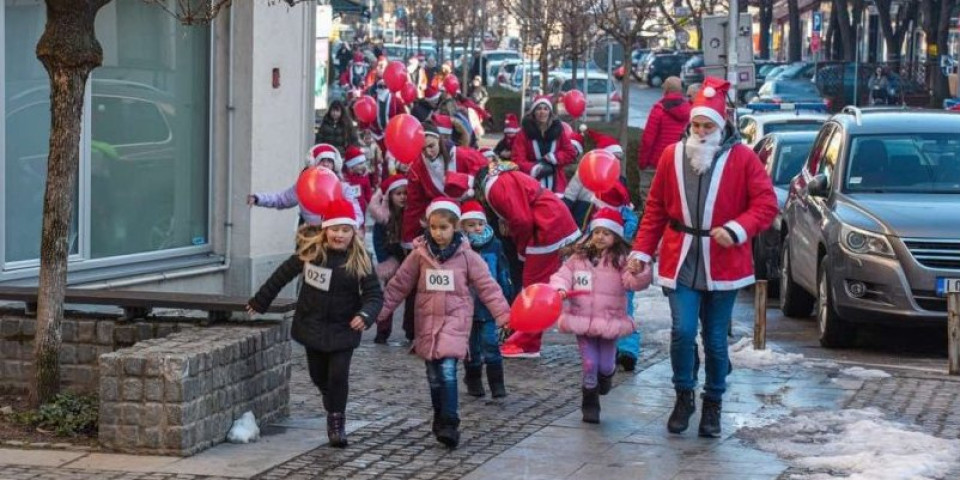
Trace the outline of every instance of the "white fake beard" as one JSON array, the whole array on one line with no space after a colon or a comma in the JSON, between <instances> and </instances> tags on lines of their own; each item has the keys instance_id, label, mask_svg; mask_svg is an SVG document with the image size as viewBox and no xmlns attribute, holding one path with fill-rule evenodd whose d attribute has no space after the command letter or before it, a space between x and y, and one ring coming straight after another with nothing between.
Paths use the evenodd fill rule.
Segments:
<instances>
[{"instance_id":1,"label":"white fake beard","mask_svg":"<svg viewBox=\"0 0 960 480\"><path fill-rule=\"evenodd\" d=\"M711 167L714 157L719 149L722 137L721 130L717 129L712 133L702 138L696 135L692 135L685 141L685 150L691 166L698 175L702 175Z\"/></svg>"}]
</instances>

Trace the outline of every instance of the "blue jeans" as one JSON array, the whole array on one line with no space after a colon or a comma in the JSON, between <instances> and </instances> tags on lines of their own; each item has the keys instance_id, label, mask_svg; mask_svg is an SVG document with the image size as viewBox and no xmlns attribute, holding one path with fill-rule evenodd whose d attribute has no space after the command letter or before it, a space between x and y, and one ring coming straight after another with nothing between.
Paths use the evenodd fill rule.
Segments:
<instances>
[{"instance_id":1,"label":"blue jeans","mask_svg":"<svg viewBox=\"0 0 960 480\"><path fill-rule=\"evenodd\" d=\"M500 353L498 331L495 321L491 320L486 320L482 321L474 320L472 323L471 333L469 339L469 357L465 362L465 367L479 368L482 364L493 365L498 365L502 363L502 357Z\"/></svg>"},{"instance_id":2,"label":"blue jeans","mask_svg":"<svg viewBox=\"0 0 960 480\"><path fill-rule=\"evenodd\" d=\"M458 388L456 376L458 359L454 358L445 358L426 361L426 372L429 385L432 404L435 412L439 412L442 416L459 419L458 410Z\"/></svg>"},{"instance_id":3,"label":"blue jeans","mask_svg":"<svg viewBox=\"0 0 960 480\"><path fill-rule=\"evenodd\" d=\"M670 352L674 387L679 390L691 390L696 387L698 366L696 340L699 322L702 316L705 357L706 382L704 388L704 398L719 401L726 389L726 378L731 369L728 350L727 335L738 290L728 291L700 291L679 284L675 290L665 289L671 310L672 324Z\"/></svg>"}]
</instances>

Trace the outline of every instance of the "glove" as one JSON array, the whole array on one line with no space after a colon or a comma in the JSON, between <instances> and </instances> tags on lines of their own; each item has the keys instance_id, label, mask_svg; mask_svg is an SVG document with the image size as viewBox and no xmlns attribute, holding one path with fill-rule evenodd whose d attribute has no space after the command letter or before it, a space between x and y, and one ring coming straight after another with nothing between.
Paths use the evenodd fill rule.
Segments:
<instances>
[{"instance_id":1,"label":"glove","mask_svg":"<svg viewBox=\"0 0 960 480\"><path fill-rule=\"evenodd\" d=\"M556 173L556 167L549 163L544 161L540 161L532 168L530 173L532 177L538 180L552 176Z\"/></svg>"}]
</instances>

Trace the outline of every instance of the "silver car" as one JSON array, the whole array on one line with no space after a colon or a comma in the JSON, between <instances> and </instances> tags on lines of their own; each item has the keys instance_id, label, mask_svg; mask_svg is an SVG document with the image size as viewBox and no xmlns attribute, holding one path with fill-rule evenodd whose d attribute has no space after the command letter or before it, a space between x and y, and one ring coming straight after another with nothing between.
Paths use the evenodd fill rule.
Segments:
<instances>
[{"instance_id":1,"label":"silver car","mask_svg":"<svg viewBox=\"0 0 960 480\"><path fill-rule=\"evenodd\" d=\"M800 174L792 180L783 214L780 287L781 308L785 315L804 317L815 311L823 347L843 347L853 343L858 324L915 325L921 323L946 323L945 292L960 285L960 134L960 114L932 110L868 109L847 108L824 124Z\"/></svg>"}]
</instances>

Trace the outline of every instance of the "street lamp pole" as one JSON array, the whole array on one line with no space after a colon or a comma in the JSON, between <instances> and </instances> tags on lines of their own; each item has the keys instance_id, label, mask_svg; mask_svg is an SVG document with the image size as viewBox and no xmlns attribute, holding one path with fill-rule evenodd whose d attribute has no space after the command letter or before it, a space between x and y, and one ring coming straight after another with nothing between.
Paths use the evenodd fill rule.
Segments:
<instances>
[{"instance_id":1,"label":"street lamp pole","mask_svg":"<svg viewBox=\"0 0 960 480\"><path fill-rule=\"evenodd\" d=\"M728 61L727 72L727 79L730 84L735 100L737 97L738 80L737 69L737 64L739 63L737 45L737 40L739 31L739 11L738 0L729 0L729 6L727 36L727 57Z\"/></svg>"}]
</instances>

